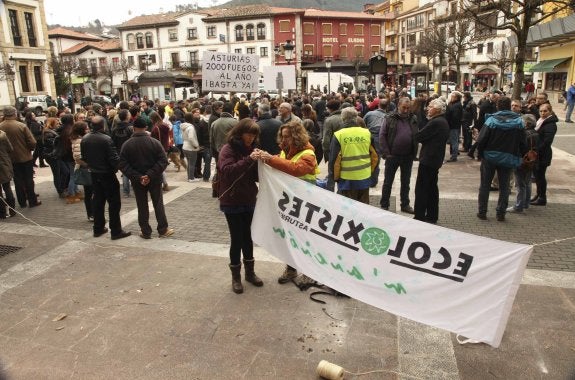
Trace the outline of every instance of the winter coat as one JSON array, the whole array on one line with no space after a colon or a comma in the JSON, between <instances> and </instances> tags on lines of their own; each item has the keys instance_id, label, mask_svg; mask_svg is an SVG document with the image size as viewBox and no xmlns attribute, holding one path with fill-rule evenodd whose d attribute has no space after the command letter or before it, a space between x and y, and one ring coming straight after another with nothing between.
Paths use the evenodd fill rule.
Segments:
<instances>
[{"instance_id":1,"label":"winter coat","mask_svg":"<svg viewBox=\"0 0 575 380\"><path fill-rule=\"evenodd\" d=\"M425 126L425 127L415 134L415 141L422 144L419 156L419 160L420 164L437 169L441 168L445 154L445 147L449 134L449 126L444 116L440 115L429 120Z\"/></svg>"},{"instance_id":2,"label":"winter coat","mask_svg":"<svg viewBox=\"0 0 575 380\"><path fill-rule=\"evenodd\" d=\"M189 123L182 123L180 126L182 133L183 145L182 149L186 151L199 151L199 143L198 141L195 126Z\"/></svg>"},{"instance_id":3,"label":"winter coat","mask_svg":"<svg viewBox=\"0 0 575 380\"><path fill-rule=\"evenodd\" d=\"M487 115L485 123L481 131L477 141L477 148L479 157L485 159L495 165L510 168L516 168L520 166L522 162L522 157L527 150L525 130L521 116L514 112L507 110L499 111L492 115Z\"/></svg>"},{"instance_id":4,"label":"winter coat","mask_svg":"<svg viewBox=\"0 0 575 380\"><path fill-rule=\"evenodd\" d=\"M557 124L558 120L557 115L553 114L544 120L541 126L537 131L539 137L537 147L539 164L542 165L548 166L551 164L552 156L552 148L551 148L555 135L557 131Z\"/></svg>"},{"instance_id":5,"label":"winter coat","mask_svg":"<svg viewBox=\"0 0 575 380\"><path fill-rule=\"evenodd\" d=\"M4 131L0 130L0 184L9 183L13 177L13 167L12 162L10 156L13 150L13 148L9 140L7 135Z\"/></svg>"},{"instance_id":6,"label":"winter coat","mask_svg":"<svg viewBox=\"0 0 575 380\"><path fill-rule=\"evenodd\" d=\"M229 143L224 145L220 150L217 163L217 169L219 182L218 187L220 197L220 208L225 212L232 212L235 210L243 210L255 207L258 190L256 183L258 179L257 162L250 158L249 154L253 151L254 147L246 147L242 141L233 140Z\"/></svg>"},{"instance_id":7,"label":"winter coat","mask_svg":"<svg viewBox=\"0 0 575 380\"><path fill-rule=\"evenodd\" d=\"M31 151L35 150L36 142L29 128L25 124L13 119L7 119L0 124L0 129L6 133L7 137L11 144L13 149L10 155L12 163L24 163L32 160L32 155Z\"/></svg>"}]
</instances>

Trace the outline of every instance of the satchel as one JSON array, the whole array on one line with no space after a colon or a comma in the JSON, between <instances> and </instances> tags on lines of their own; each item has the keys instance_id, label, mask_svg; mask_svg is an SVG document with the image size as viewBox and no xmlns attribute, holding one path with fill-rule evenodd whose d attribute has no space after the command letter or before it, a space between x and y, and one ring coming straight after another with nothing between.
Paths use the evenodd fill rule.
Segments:
<instances>
[{"instance_id":1,"label":"satchel","mask_svg":"<svg viewBox=\"0 0 575 380\"><path fill-rule=\"evenodd\" d=\"M219 198L219 180L217 176L217 174L215 174L212 180L212 197L215 198Z\"/></svg>"},{"instance_id":2,"label":"satchel","mask_svg":"<svg viewBox=\"0 0 575 380\"><path fill-rule=\"evenodd\" d=\"M537 151L533 149L533 141L534 140L530 139L530 149L524 155L522 159L521 169L526 170L532 170L536 163L538 159L538 155Z\"/></svg>"},{"instance_id":3,"label":"satchel","mask_svg":"<svg viewBox=\"0 0 575 380\"><path fill-rule=\"evenodd\" d=\"M89 169L80 167L79 168L74 170L73 175L73 177L75 184L79 185L90 186L92 185L91 173L90 173Z\"/></svg>"}]
</instances>

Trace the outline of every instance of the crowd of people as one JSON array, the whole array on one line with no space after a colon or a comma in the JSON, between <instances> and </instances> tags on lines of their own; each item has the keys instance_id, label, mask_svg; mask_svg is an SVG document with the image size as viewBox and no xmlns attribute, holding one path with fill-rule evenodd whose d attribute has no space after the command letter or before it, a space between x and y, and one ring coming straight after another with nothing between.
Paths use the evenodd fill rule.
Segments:
<instances>
[{"instance_id":1,"label":"crowd of people","mask_svg":"<svg viewBox=\"0 0 575 380\"><path fill-rule=\"evenodd\" d=\"M152 228L149 223L148 193L154 207L159 237L171 236L175 231L169 227L163 203L163 193L170 190L165 171L170 162L178 169L185 167L188 182L210 181L228 225L231 239L229 265L234 293L242 293L241 266L245 266L245 280L260 287L264 283L255 273L250 227L258 192L256 162L260 160L281 171L358 201L369 203L369 190L377 185L381 165L384 171L380 207L389 211L393 181L400 170L400 211L424 222L437 223L439 216L439 171L443 164L457 162L462 152L481 161L477 217L487 219L487 204L495 175L498 180L499 199L496 210L497 221L503 221L507 212L522 212L531 205L545 205L547 201L546 171L553 157L551 148L558 121L544 92L526 101L511 99L494 90L475 102L470 92L454 91L447 97L421 95L412 99L406 90L386 89L374 95L314 92L280 99L263 94L249 98L183 100L178 102L141 99L119 102L117 107L103 107L99 104L88 105L73 113L65 107L51 107L42 126L32 112L25 112L22 123L14 107L4 107L4 119L0 125L0 179L4 206L0 208L0 218L15 215L16 199L21 208L41 205L34 188L34 166L50 166L54 189L67 204L84 202L87 217L93 224L93 236L98 237L110 232L112 240L131 235L122 228L120 219L121 195L136 198L141 239L152 239ZM413 161L419 161L414 202L409 199ZM298 275L297 270L288 265L277 281L286 284ZM513 174L518 191L516 201L508 208L509 188ZM523 157L529 151L536 151L537 161L525 165ZM319 178L318 164L326 160L328 171L325 178ZM531 178L536 182L536 195L531 199ZM13 178L17 197L12 194L10 183ZM108 206L108 230L104 213L107 202ZM216 163L216 173L211 172L212 158ZM118 179L117 171L121 171L122 185Z\"/></svg>"}]
</instances>

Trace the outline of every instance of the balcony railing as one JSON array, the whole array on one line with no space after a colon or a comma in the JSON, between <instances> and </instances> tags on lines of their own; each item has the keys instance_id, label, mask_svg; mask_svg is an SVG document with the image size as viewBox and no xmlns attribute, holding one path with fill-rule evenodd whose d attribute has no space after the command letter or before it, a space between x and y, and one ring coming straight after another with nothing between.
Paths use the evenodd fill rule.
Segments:
<instances>
[{"instance_id":1,"label":"balcony railing","mask_svg":"<svg viewBox=\"0 0 575 380\"><path fill-rule=\"evenodd\" d=\"M395 28L387 30L386 31L386 36L396 35L398 32L399 31Z\"/></svg>"},{"instance_id":2,"label":"balcony railing","mask_svg":"<svg viewBox=\"0 0 575 380\"><path fill-rule=\"evenodd\" d=\"M397 44L387 44L385 47L387 51L392 50L397 50Z\"/></svg>"},{"instance_id":3,"label":"balcony railing","mask_svg":"<svg viewBox=\"0 0 575 380\"><path fill-rule=\"evenodd\" d=\"M200 71L202 66L201 65L201 60L196 60L194 61L184 61L168 62L164 65L164 69L166 70L179 71L190 71L196 73Z\"/></svg>"}]
</instances>

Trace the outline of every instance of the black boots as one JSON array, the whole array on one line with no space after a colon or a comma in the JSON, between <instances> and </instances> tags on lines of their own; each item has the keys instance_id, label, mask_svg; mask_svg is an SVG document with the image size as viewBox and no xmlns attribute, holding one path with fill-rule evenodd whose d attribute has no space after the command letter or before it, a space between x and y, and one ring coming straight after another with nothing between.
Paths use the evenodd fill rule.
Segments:
<instances>
[{"instance_id":1,"label":"black boots","mask_svg":"<svg viewBox=\"0 0 575 380\"><path fill-rule=\"evenodd\" d=\"M245 280L250 283L257 287L259 287L263 286L263 281L255 274L254 267L255 261L254 259L248 260L244 259L243 261L245 268Z\"/></svg>"},{"instance_id":2,"label":"black boots","mask_svg":"<svg viewBox=\"0 0 575 380\"><path fill-rule=\"evenodd\" d=\"M243 286L241 282L241 264L233 265L229 265L232 275L232 289L234 293L239 294L243 293Z\"/></svg>"}]
</instances>

